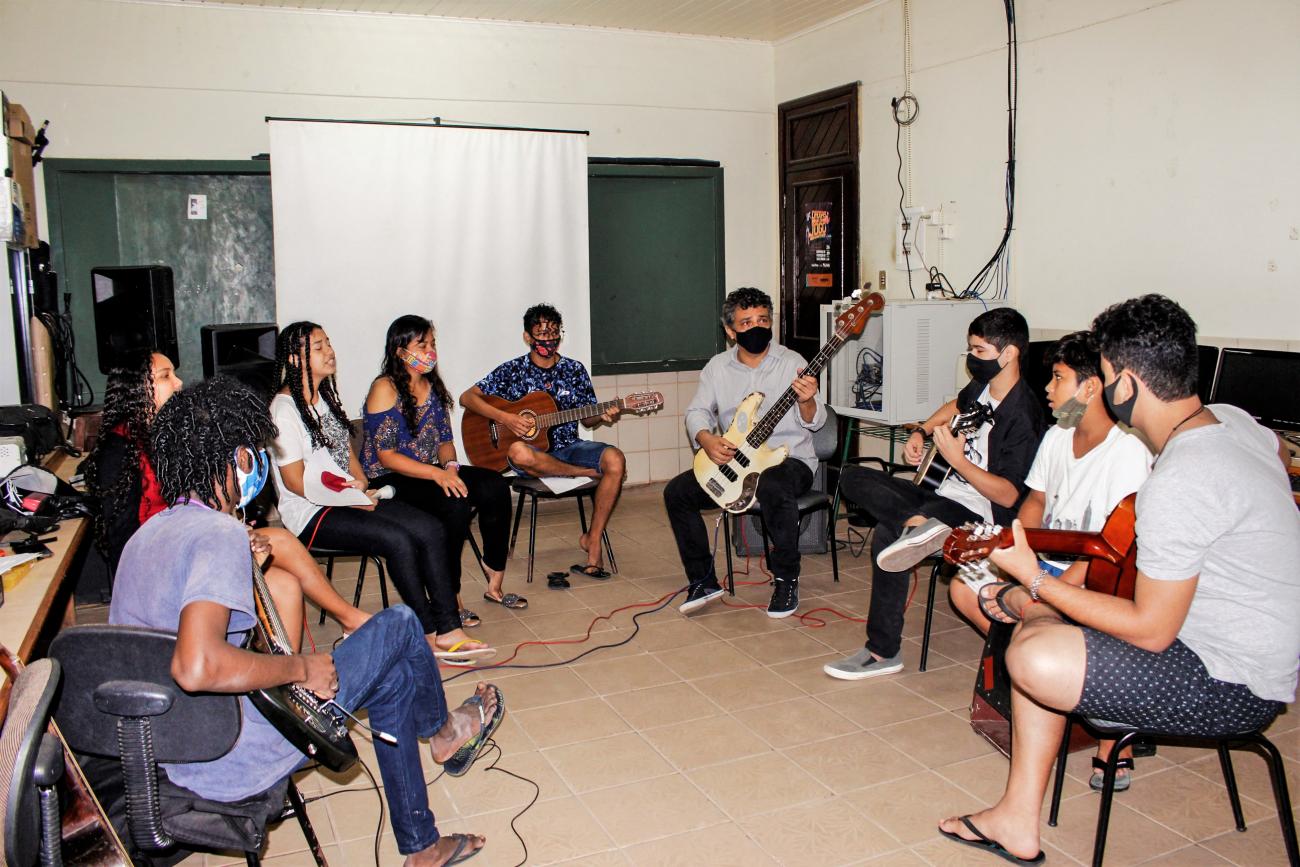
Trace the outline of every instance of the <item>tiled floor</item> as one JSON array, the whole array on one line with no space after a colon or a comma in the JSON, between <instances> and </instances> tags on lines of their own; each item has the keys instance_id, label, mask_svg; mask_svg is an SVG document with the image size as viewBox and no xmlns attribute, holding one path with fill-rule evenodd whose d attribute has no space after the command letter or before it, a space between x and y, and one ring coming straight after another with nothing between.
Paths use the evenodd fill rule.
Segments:
<instances>
[{"instance_id":1,"label":"tiled floor","mask_svg":"<svg viewBox=\"0 0 1300 867\"><path fill-rule=\"evenodd\" d=\"M982 641L940 603L927 673L916 672L925 594L908 610L903 674L855 684L827 678L820 665L862 645L862 626L830 618L824 629L768 618L760 611L714 606L687 620L672 607L643 617L633 638L632 609L596 623L590 643L523 647L514 661L531 665L568 659L598 643L630 642L592 653L574 664L545 670L500 669L483 676L500 684L511 709L496 738L502 749L499 767L537 782L541 797L513 823L528 846L527 857L510 823L533 796L533 786L478 764L464 779L439 779L429 787L440 830L485 833L490 842L473 864L690 865L997 864L997 859L944 841L933 828L940 817L981 808L999 796L1007 761L970 730L966 710ZM1133 790L1116 798L1107 853L1107 864L1282 865L1285 857L1264 762L1239 752L1236 767L1250 831L1236 833L1214 753L1162 748L1158 756L1139 761ZM656 485L627 489L610 529L621 573L606 583L574 577L571 591L548 590L544 581L523 587L524 549L511 565L507 588L529 596L530 608L518 614L482 602L478 580L468 583L465 600L485 621L475 633L510 652L517 642L579 638L593 618L630 603L661 601L684 583ZM373 865L378 799L360 769L339 777L315 771L299 775L305 796L328 796L308 808L332 864ZM1077 753L1071 761L1060 827L1044 829L1044 847L1052 864L1089 862L1098 798L1086 788L1086 757ZM828 555L804 560L802 612L824 605L864 617L869 598L867 561L843 554L840 584L832 583ZM578 557L576 508L565 502L543 504L538 533L538 575L567 566ZM1300 796L1300 716L1292 707L1269 732L1285 755L1293 798ZM310 864L297 823L287 822L271 833L267 864ZM401 863L390 834L380 839L380 864ZM452 702L468 695L474 674L447 684ZM765 587L741 588L737 601L766 603ZM370 578L362 606L378 607L378 592ZM318 644L338 635L331 623L314 630ZM347 595L352 579L335 579ZM428 779L437 774L425 753ZM233 860L208 856L209 865Z\"/></svg>"}]
</instances>

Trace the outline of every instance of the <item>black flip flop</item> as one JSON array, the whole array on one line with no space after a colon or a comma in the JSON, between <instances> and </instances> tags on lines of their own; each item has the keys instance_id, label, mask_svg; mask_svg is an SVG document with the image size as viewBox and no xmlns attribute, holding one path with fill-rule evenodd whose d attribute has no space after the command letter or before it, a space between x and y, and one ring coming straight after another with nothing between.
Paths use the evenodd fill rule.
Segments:
<instances>
[{"instance_id":1,"label":"black flip flop","mask_svg":"<svg viewBox=\"0 0 1300 867\"><path fill-rule=\"evenodd\" d=\"M571 585L567 577L567 573L560 571L552 572L547 574L548 588L553 589L568 589Z\"/></svg>"},{"instance_id":2,"label":"black flip flop","mask_svg":"<svg viewBox=\"0 0 1300 867\"><path fill-rule=\"evenodd\" d=\"M593 564L575 564L570 567L570 573L584 576L596 580L607 580L613 575L608 571Z\"/></svg>"},{"instance_id":3,"label":"black flip flop","mask_svg":"<svg viewBox=\"0 0 1300 867\"><path fill-rule=\"evenodd\" d=\"M991 621L1012 624L1019 622L1023 618L1010 608L1006 603L1004 598L1006 594L1020 585L1014 582L1001 582L1001 584L986 585L976 592L979 610ZM988 587L999 587L997 593L992 596L986 595L984 591Z\"/></svg>"},{"instance_id":4,"label":"black flip flop","mask_svg":"<svg viewBox=\"0 0 1300 867\"><path fill-rule=\"evenodd\" d=\"M480 727L478 732L461 746L454 754L443 763L443 769L449 776L456 777L463 776L470 768L486 748L505 715L505 705L502 693L495 685L489 684L497 700L497 705L493 715L488 717L483 708L483 701L477 693L465 700L462 705L472 705L477 707L480 718Z\"/></svg>"},{"instance_id":5,"label":"black flip flop","mask_svg":"<svg viewBox=\"0 0 1300 867\"><path fill-rule=\"evenodd\" d=\"M972 833L977 835L977 840L969 840L953 832L946 831L941 828L937 829L943 836L958 843L980 849L988 852L1011 863L1019 865L1031 865L1040 864L1045 861L1045 855L1041 850L1033 859L1023 859L1010 853L999 843L984 835L970 820L970 815L959 817L959 821Z\"/></svg>"},{"instance_id":6,"label":"black flip flop","mask_svg":"<svg viewBox=\"0 0 1300 867\"><path fill-rule=\"evenodd\" d=\"M456 833L458 834L446 835L457 841L457 846L449 858L444 864L448 866L458 864L468 860L476 855L481 851L483 847L476 848L466 851L466 847L470 845L471 841L471 835Z\"/></svg>"}]
</instances>

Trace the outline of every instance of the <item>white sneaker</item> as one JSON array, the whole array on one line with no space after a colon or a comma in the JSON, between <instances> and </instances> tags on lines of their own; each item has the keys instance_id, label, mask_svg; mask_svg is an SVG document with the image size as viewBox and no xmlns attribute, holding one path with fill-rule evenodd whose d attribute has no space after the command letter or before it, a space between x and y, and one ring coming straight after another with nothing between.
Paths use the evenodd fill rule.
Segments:
<instances>
[{"instance_id":1,"label":"white sneaker","mask_svg":"<svg viewBox=\"0 0 1300 867\"><path fill-rule=\"evenodd\" d=\"M940 551L953 528L931 517L919 525L906 528L897 540L882 551L877 559L877 565L883 570L890 572L902 572L911 569L927 557Z\"/></svg>"}]
</instances>

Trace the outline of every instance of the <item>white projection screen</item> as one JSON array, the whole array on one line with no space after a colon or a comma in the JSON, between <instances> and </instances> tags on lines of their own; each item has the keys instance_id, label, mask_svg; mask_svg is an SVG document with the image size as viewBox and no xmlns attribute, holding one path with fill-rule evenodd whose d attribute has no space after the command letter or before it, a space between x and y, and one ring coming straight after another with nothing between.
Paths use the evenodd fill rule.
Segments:
<instances>
[{"instance_id":1,"label":"white projection screen","mask_svg":"<svg viewBox=\"0 0 1300 867\"><path fill-rule=\"evenodd\" d=\"M323 325L338 355L340 394L350 417L359 417L367 389L380 366L386 327L396 316L413 313L432 319L437 329L440 374L455 396L500 362L524 353L522 313L543 300L556 306L564 317L565 336L561 352L590 366L590 314L588 258L587 135L418 125L270 120L277 318L281 326L304 318Z\"/></svg>"}]
</instances>

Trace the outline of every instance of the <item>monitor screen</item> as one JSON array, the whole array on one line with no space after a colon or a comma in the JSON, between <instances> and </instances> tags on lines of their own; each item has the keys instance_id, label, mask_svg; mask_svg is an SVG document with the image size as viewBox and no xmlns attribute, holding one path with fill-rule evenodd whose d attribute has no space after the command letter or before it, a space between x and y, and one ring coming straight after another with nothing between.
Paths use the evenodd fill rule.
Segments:
<instances>
[{"instance_id":1,"label":"monitor screen","mask_svg":"<svg viewBox=\"0 0 1300 867\"><path fill-rule=\"evenodd\" d=\"M1224 348L1221 354L1213 395L1213 402L1232 404L1246 411L1267 427L1300 432L1300 353L1266 350Z\"/></svg>"}]
</instances>

